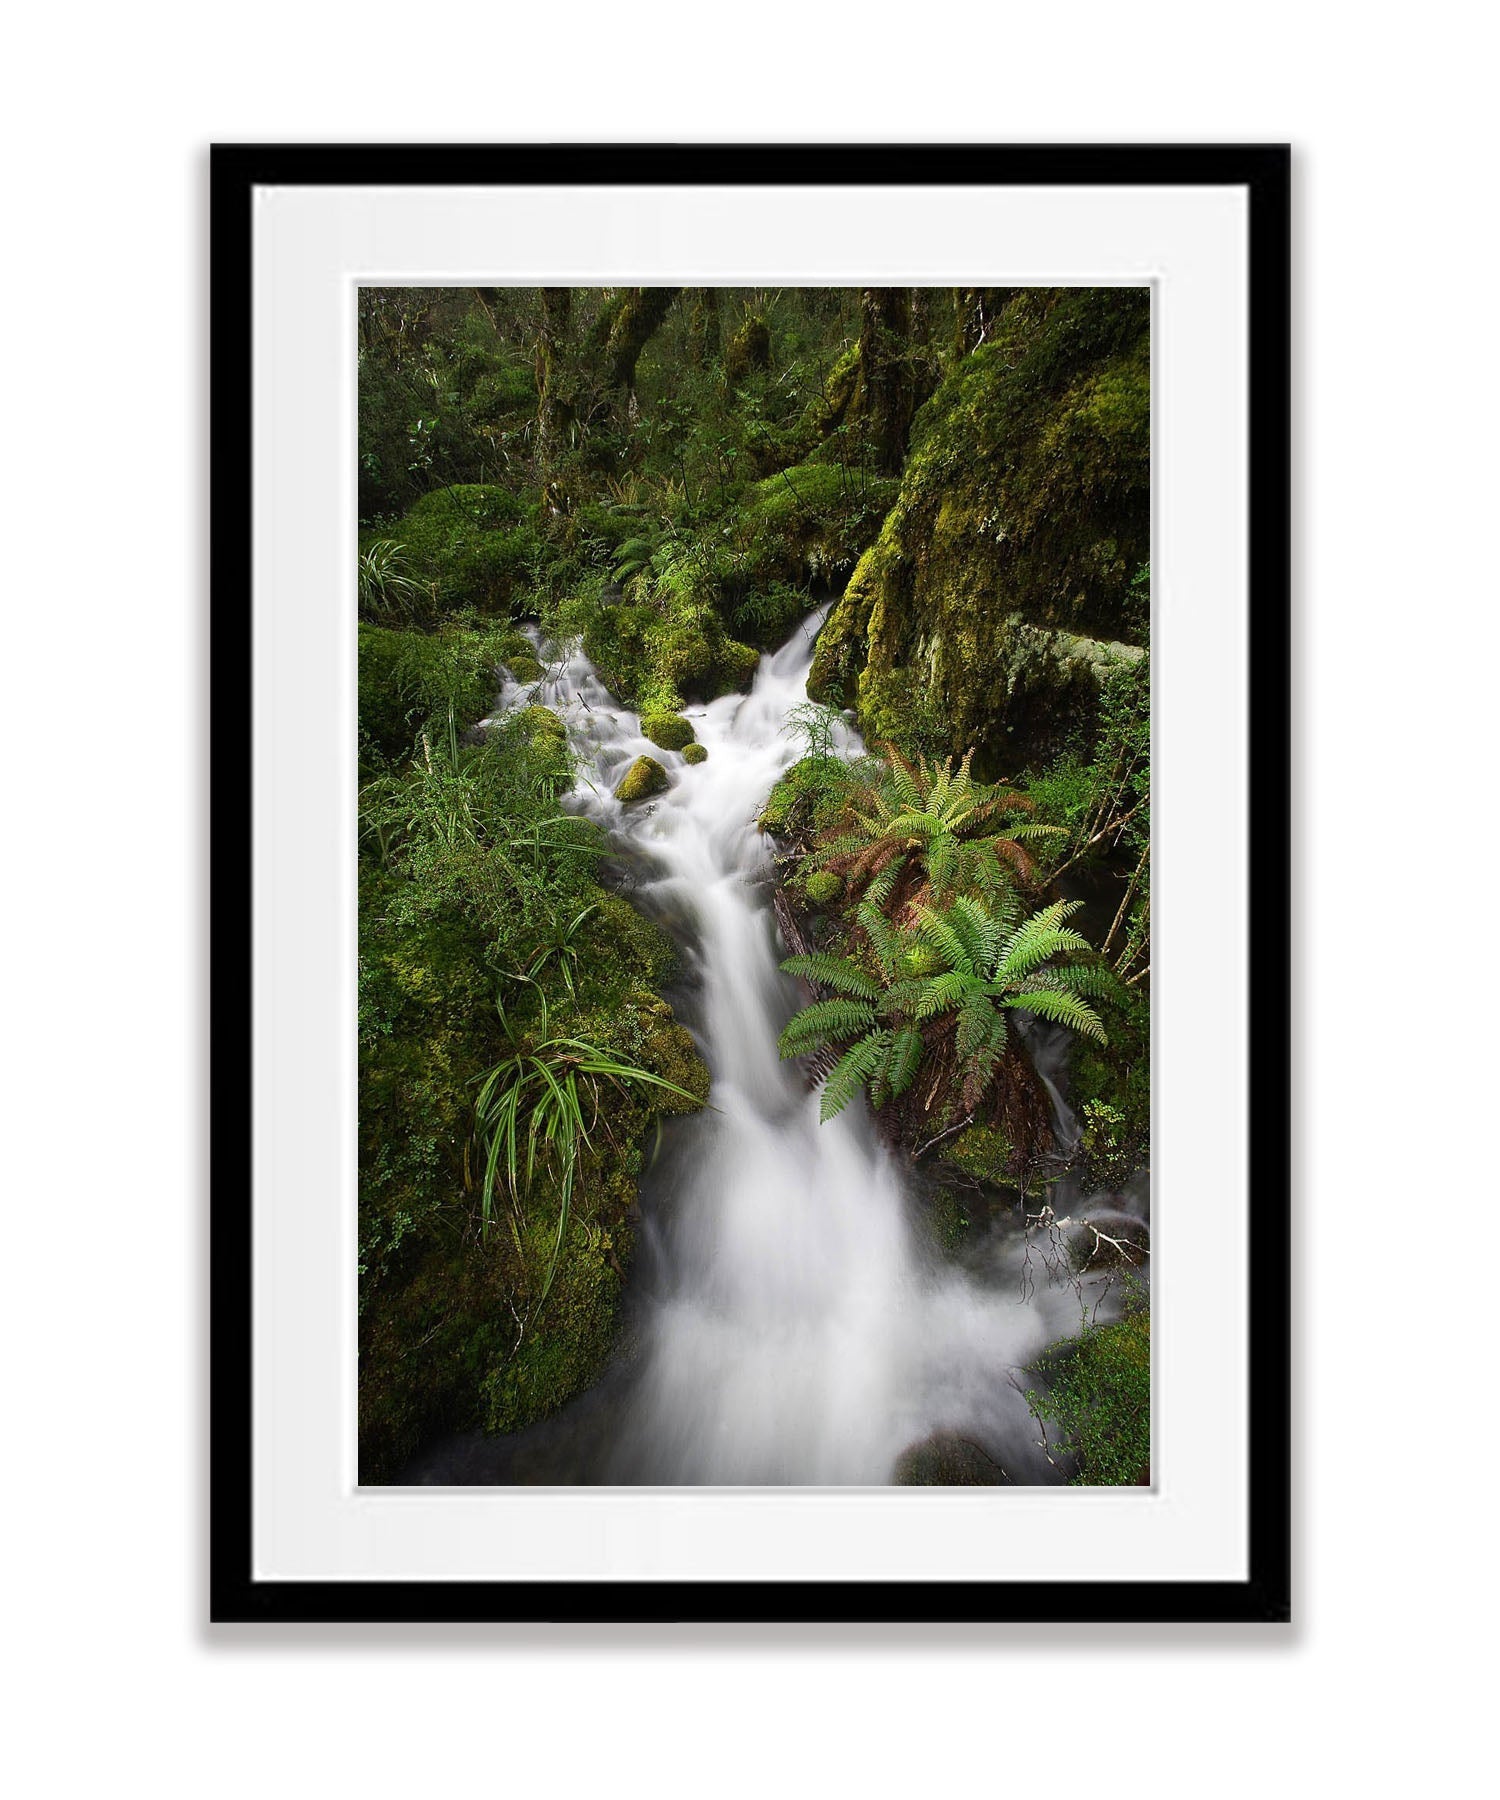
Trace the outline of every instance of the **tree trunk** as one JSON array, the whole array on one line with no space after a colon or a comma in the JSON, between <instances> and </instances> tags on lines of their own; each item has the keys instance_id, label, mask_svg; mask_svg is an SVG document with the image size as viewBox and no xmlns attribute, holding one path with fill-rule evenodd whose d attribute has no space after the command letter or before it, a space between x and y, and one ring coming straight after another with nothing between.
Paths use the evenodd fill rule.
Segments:
<instances>
[{"instance_id":1,"label":"tree trunk","mask_svg":"<svg viewBox=\"0 0 1500 1800\"><path fill-rule=\"evenodd\" d=\"M906 289L866 289L861 292L861 331L860 340L861 392L856 401L856 411L862 416L879 469L889 474L900 471L914 406L914 384L907 361L911 332L911 292Z\"/></svg>"},{"instance_id":2,"label":"tree trunk","mask_svg":"<svg viewBox=\"0 0 1500 1800\"><path fill-rule=\"evenodd\" d=\"M698 369L705 369L718 360L721 354L722 343L717 290L712 288L696 290L689 328L689 343L692 360Z\"/></svg>"},{"instance_id":3,"label":"tree trunk","mask_svg":"<svg viewBox=\"0 0 1500 1800\"><path fill-rule=\"evenodd\" d=\"M537 438L538 461L544 472L553 463L568 422L569 410L560 392L561 377L560 362L564 352L571 309L571 290L566 288L543 288L541 292L542 315L536 350L536 384L538 393Z\"/></svg>"},{"instance_id":4,"label":"tree trunk","mask_svg":"<svg viewBox=\"0 0 1500 1800\"><path fill-rule=\"evenodd\" d=\"M607 379L610 386L633 396L638 359L645 346L663 322L681 290L676 288L641 288L626 290L611 321L606 348Z\"/></svg>"}]
</instances>

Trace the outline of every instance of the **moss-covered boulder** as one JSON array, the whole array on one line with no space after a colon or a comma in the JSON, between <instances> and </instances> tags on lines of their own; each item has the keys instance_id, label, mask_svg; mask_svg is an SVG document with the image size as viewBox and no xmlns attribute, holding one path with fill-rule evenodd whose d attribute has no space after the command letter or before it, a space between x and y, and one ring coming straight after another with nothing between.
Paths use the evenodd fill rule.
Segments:
<instances>
[{"instance_id":1,"label":"moss-covered boulder","mask_svg":"<svg viewBox=\"0 0 1500 1800\"><path fill-rule=\"evenodd\" d=\"M640 801L665 791L669 784L665 769L653 758L641 756L634 761L615 790L615 797L623 803Z\"/></svg>"},{"instance_id":2,"label":"moss-covered boulder","mask_svg":"<svg viewBox=\"0 0 1500 1800\"><path fill-rule=\"evenodd\" d=\"M908 750L960 754L973 744L980 772L1039 767L1090 730L1102 677L1141 654L1149 624L1136 576L1149 559L1149 305L1144 289L1024 290L1010 299L984 345L962 360L917 416L897 500L821 633L808 688L816 699L854 706L867 736L889 738Z\"/></svg>"},{"instance_id":3,"label":"moss-covered boulder","mask_svg":"<svg viewBox=\"0 0 1500 1800\"><path fill-rule=\"evenodd\" d=\"M682 750L694 740L695 734L692 723L680 714L672 712L649 712L642 715L641 722L642 733L647 739L661 748L671 751Z\"/></svg>"},{"instance_id":4,"label":"moss-covered boulder","mask_svg":"<svg viewBox=\"0 0 1500 1800\"><path fill-rule=\"evenodd\" d=\"M843 891L843 882L840 876L828 870L813 870L807 874L803 882L804 893L811 904L818 906L826 905L837 899Z\"/></svg>"},{"instance_id":5,"label":"moss-covered boulder","mask_svg":"<svg viewBox=\"0 0 1500 1800\"><path fill-rule=\"evenodd\" d=\"M893 1485L1005 1485L1008 1479L1001 1467L979 1444L952 1431L940 1431L906 1449L897 1460L891 1478Z\"/></svg>"},{"instance_id":6,"label":"moss-covered boulder","mask_svg":"<svg viewBox=\"0 0 1500 1800\"><path fill-rule=\"evenodd\" d=\"M542 664L533 656L519 654L510 657L505 665L514 680L523 685L533 684L540 680L543 674Z\"/></svg>"},{"instance_id":7,"label":"moss-covered boulder","mask_svg":"<svg viewBox=\"0 0 1500 1800\"><path fill-rule=\"evenodd\" d=\"M418 501L387 535L400 546L412 576L436 596L440 608L450 612L469 607L490 614L508 610L508 601L523 588L539 547L539 537L527 503L503 487L483 484L459 484L435 490Z\"/></svg>"},{"instance_id":8,"label":"moss-covered boulder","mask_svg":"<svg viewBox=\"0 0 1500 1800\"><path fill-rule=\"evenodd\" d=\"M693 765L700 764L708 759L708 750L704 745L694 740L683 747L682 754L685 763Z\"/></svg>"},{"instance_id":9,"label":"moss-covered boulder","mask_svg":"<svg viewBox=\"0 0 1500 1800\"><path fill-rule=\"evenodd\" d=\"M971 1125L947 1142L942 1159L975 1180L999 1187L1013 1187L1019 1185L1014 1170L1015 1156L1012 1144L1003 1131L984 1125Z\"/></svg>"}]
</instances>

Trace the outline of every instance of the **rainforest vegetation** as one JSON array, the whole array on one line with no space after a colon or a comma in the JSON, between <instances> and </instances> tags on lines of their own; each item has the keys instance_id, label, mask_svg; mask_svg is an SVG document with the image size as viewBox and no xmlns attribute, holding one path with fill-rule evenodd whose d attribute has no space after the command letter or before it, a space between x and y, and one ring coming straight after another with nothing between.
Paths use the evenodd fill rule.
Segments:
<instances>
[{"instance_id":1,"label":"rainforest vegetation","mask_svg":"<svg viewBox=\"0 0 1500 1800\"><path fill-rule=\"evenodd\" d=\"M715 698L748 691L762 662L819 606L827 608L779 777L749 810L768 848L790 1008L778 1051L819 1088L825 1120L863 1106L912 1181L933 1244L959 1261L992 1224L1033 1236L1046 1277L1077 1292L1075 1328L1021 1379L1058 1480L1134 1482L1150 1465L1146 1229L1107 1232L1053 1203L1057 1192L1121 1195L1150 1168L1149 310L1145 289L362 289L359 302L359 1312L361 1480L396 1481L422 1447L449 1432L516 1433L559 1412L618 1356L644 1177L673 1124L718 1103L702 1046L678 1018L685 974L681 944L633 900L618 846L575 797L584 762L546 687L555 659L575 645L646 742L611 792L635 809L716 767L694 721ZM916 1458L894 1480L964 1480ZM1059 1067L1037 1055L1042 1040L1067 1047Z\"/></svg>"}]
</instances>

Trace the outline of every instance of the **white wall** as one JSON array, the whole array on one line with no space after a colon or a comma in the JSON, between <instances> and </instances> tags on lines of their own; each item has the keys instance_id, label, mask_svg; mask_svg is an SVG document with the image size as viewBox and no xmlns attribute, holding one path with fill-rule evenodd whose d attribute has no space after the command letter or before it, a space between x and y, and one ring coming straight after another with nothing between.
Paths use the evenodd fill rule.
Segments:
<instances>
[{"instance_id":1,"label":"white wall","mask_svg":"<svg viewBox=\"0 0 1500 1800\"><path fill-rule=\"evenodd\" d=\"M12 1500L5 1610L25 1793L88 1793L132 1781L159 1795L440 1791L459 1783L550 1792L752 1793L1064 1788L1156 1796L1449 1789L1479 1751L1493 1586L1493 1398L1479 1376L1490 1357L1493 1051L1478 1014L1493 998L1494 806L1469 804L1494 787L1495 169L1479 133L1491 99L1474 9L1443 0L1415 12L1265 0L1251 11L1169 3L817 15L806 4L646 7L364 6L358 14L268 0L251 10L177 6L28 8L8 32L4 537L8 950L3 1325ZM1298 1624L1289 1632L1018 1629L958 1632L207 1631L202 1622L200 1036L205 144L211 139L1291 139L1298 149L1299 813L1301 1120L1298 1202ZM1414 901L1432 887L1438 926L1412 931Z\"/></svg>"}]
</instances>

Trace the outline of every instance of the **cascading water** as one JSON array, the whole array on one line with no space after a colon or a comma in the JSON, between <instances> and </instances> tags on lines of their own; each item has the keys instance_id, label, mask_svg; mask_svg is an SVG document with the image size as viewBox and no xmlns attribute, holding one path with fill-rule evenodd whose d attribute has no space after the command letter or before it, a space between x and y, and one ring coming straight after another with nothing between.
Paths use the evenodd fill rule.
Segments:
<instances>
[{"instance_id":1,"label":"cascading water","mask_svg":"<svg viewBox=\"0 0 1500 1800\"><path fill-rule=\"evenodd\" d=\"M1076 1291L1027 1280L1021 1233L1002 1233L978 1265L961 1271L937 1257L919 1228L904 1166L881 1144L861 1104L823 1125L801 1066L779 1061L776 1037L799 1003L797 984L783 974L770 901L771 847L754 821L777 776L800 754L787 715L803 699L820 611L761 663L750 694L725 696L690 714L708 760L693 766L642 737L639 716L617 705L580 651L552 664L539 690L507 687L500 706L537 698L563 716L581 768L574 804L597 819L638 871L631 899L675 930L692 978L678 1012L693 1029L713 1078L710 1109L672 1124L665 1150L643 1183L641 1239L631 1277L631 1345L600 1385L549 1422L514 1440L467 1437L429 1451L407 1479L427 1483L508 1481L679 1484L886 1484L902 1451L940 1431L966 1438L1017 1482L1056 1481L1026 1407L1020 1371L1048 1344L1079 1326ZM621 805L612 789L638 755L651 755L667 767L672 785L654 802ZM1058 1096L1044 1027L1034 1051L1066 1132L1077 1130ZM839 750L857 754L859 739L844 730Z\"/></svg>"}]
</instances>

